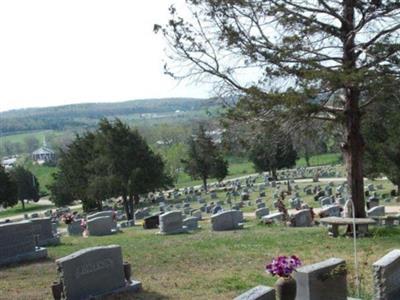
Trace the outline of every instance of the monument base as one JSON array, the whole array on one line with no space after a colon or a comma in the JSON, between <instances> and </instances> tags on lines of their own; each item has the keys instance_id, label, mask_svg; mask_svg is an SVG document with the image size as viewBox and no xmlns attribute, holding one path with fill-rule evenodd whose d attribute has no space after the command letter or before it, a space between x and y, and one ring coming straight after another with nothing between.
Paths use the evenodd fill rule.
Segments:
<instances>
[{"instance_id":1,"label":"monument base","mask_svg":"<svg viewBox=\"0 0 400 300\"><path fill-rule=\"evenodd\" d=\"M51 246L60 244L60 237L58 236L53 236L55 237L51 238L45 240L39 241L39 245L40 247L45 246Z\"/></svg>"},{"instance_id":2,"label":"monument base","mask_svg":"<svg viewBox=\"0 0 400 300\"><path fill-rule=\"evenodd\" d=\"M187 233L190 231L184 228L181 229L178 229L173 231L167 232L160 232L162 231L157 232L157 234L164 235L171 235L178 234Z\"/></svg>"},{"instance_id":3,"label":"monument base","mask_svg":"<svg viewBox=\"0 0 400 300\"><path fill-rule=\"evenodd\" d=\"M0 266L10 265L11 264L23 262L33 261L38 260L43 258L47 258L47 249L45 248L40 247L35 250L35 251L22 254L19 254L13 257L6 258L0 259Z\"/></svg>"},{"instance_id":4,"label":"monument base","mask_svg":"<svg viewBox=\"0 0 400 300\"><path fill-rule=\"evenodd\" d=\"M114 290L109 292L103 293L103 294L92 297L89 299L100 299L107 296L116 295L124 293L134 293L140 291L142 288L142 283L139 281L131 280L131 283L125 286Z\"/></svg>"}]
</instances>

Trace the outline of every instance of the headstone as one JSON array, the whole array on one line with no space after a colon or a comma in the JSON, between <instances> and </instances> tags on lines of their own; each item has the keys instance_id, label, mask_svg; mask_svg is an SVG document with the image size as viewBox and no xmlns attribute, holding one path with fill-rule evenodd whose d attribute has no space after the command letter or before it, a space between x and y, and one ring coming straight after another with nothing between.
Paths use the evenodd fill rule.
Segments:
<instances>
[{"instance_id":1,"label":"headstone","mask_svg":"<svg viewBox=\"0 0 400 300\"><path fill-rule=\"evenodd\" d=\"M223 211L223 208L219 205L215 205L217 206L213 207L212 212L212 214L216 214L221 211Z\"/></svg>"},{"instance_id":2,"label":"headstone","mask_svg":"<svg viewBox=\"0 0 400 300\"><path fill-rule=\"evenodd\" d=\"M379 198L373 196L367 199L369 200L367 201L369 209L373 208L374 207L379 206Z\"/></svg>"},{"instance_id":3,"label":"headstone","mask_svg":"<svg viewBox=\"0 0 400 300\"><path fill-rule=\"evenodd\" d=\"M111 218L107 216L101 216L103 217L99 217L93 218L87 221L87 226L89 233L89 235L93 236L97 236L110 235L114 232L111 230L115 227Z\"/></svg>"},{"instance_id":4,"label":"headstone","mask_svg":"<svg viewBox=\"0 0 400 300\"><path fill-rule=\"evenodd\" d=\"M0 266L18 262L35 260L47 257L47 249L36 247L35 243L35 239L33 231L33 225L31 221L20 221L22 222L8 223L0 225Z\"/></svg>"},{"instance_id":5,"label":"headstone","mask_svg":"<svg viewBox=\"0 0 400 300\"><path fill-rule=\"evenodd\" d=\"M337 258L333 258L314 264L298 268L296 272L293 273L296 280L297 286L296 300L347 300L347 282L346 278L347 274L346 265L344 260Z\"/></svg>"},{"instance_id":6,"label":"headstone","mask_svg":"<svg viewBox=\"0 0 400 300\"><path fill-rule=\"evenodd\" d=\"M65 299L70 300L81 300L126 292L134 292L141 289L141 283L137 281L128 282L125 278L121 247L117 245L111 245L109 246L88 248L80 250L65 257L56 260L57 265L64 292Z\"/></svg>"},{"instance_id":7,"label":"headstone","mask_svg":"<svg viewBox=\"0 0 400 300\"><path fill-rule=\"evenodd\" d=\"M39 218L31 219L32 224L33 228L33 232L34 236L38 235L37 243L38 241L38 246L56 245L60 243L60 239L58 235L54 235L53 233L51 219L50 217L46 218Z\"/></svg>"},{"instance_id":8,"label":"headstone","mask_svg":"<svg viewBox=\"0 0 400 300\"><path fill-rule=\"evenodd\" d=\"M234 230L237 229L242 229L243 227L243 214L241 211L233 210L227 210L229 211L224 211L217 214L211 216L211 220L212 228L215 231Z\"/></svg>"},{"instance_id":9,"label":"headstone","mask_svg":"<svg viewBox=\"0 0 400 300\"><path fill-rule=\"evenodd\" d=\"M116 230L117 228L117 223L115 219L114 221L115 212L114 212L111 210L106 210L108 211L103 211L91 214L87 216L87 221L100 217L106 217L110 218L110 221L112 225L112 229Z\"/></svg>"},{"instance_id":10,"label":"headstone","mask_svg":"<svg viewBox=\"0 0 400 300\"><path fill-rule=\"evenodd\" d=\"M266 207L266 204L264 203L258 203L257 205L257 209L264 208Z\"/></svg>"},{"instance_id":11,"label":"headstone","mask_svg":"<svg viewBox=\"0 0 400 300\"><path fill-rule=\"evenodd\" d=\"M280 212L275 212L277 213L270 214L262 217L261 219L263 223L267 224L275 222L282 222L284 217L284 214Z\"/></svg>"},{"instance_id":12,"label":"headstone","mask_svg":"<svg viewBox=\"0 0 400 300\"><path fill-rule=\"evenodd\" d=\"M202 220L202 215L201 211L195 210L197 211L192 212L191 216L192 214L192 216L197 218L198 220Z\"/></svg>"},{"instance_id":13,"label":"headstone","mask_svg":"<svg viewBox=\"0 0 400 300\"><path fill-rule=\"evenodd\" d=\"M235 298L233 299L236 300L275 300L275 290L272 288L265 286L259 285L249 290Z\"/></svg>"},{"instance_id":14,"label":"headstone","mask_svg":"<svg viewBox=\"0 0 400 300\"><path fill-rule=\"evenodd\" d=\"M248 192L243 192L241 195L241 201L246 201L250 199L250 196Z\"/></svg>"},{"instance_id":15,"label":"headstone","mask_svg":"<svg viewBox=\"0 0 400 300\"><path fill-rule=\"evenodd\" d=\"M377 206L372 208L367 211L367 215L368 217L372 217L385 216L385 206Z\"/></svg>"},{"instance_id":16,"label":"headstone","mask_svg":"<svg viewBox=\"0 0 400 300\"><path fill-rule=\"evenodd\" d=\"M260 219L264 216L268 215L269 213L269 209L265 207L264 208L260 208L255 211L255 214L256 218Z\"/></svg>"},{"instance_id":17,"label":"headstone","mask_svg":"<svg viewBox=\"0 0 400 300\"><path fill-rule=\"evenodd\" d=\"M340 217L341 215L341 210L342 210L341 206L335 205L330 205L332 206L325 207L320 211L320 215L324 217Z\"/></svg>"},{"instance_id":18,"label":"headstone","mask_svg":"<svg viewBox=\"0 0 400 300\"><path fill-rule=\"evenodd\" d=\"M189 217L183 220L183 227L190 231L198 229L198 218L194 217Z\"/></svg>"},{"instance_id":19,"label":"headstone","mask_svg":"<svg viewBox=\"0 0 400 300\"><path fill-rule=\"evenodd\" d=\"M183 228L183 219L181 211L171 211L160 215L160 222L159 226L161 235L162 234L173 234L185 232Z\"/></svg>"},{"instance_id":20,"label":"headstone","mask_svg":"<svg viewBox=\"0 0 400 300\"><path fill-rule=\"evenodd\" d=\"M393 250L373 264L374 295L374 299L385 300L395 300L400 299L400 250L398 249Z\"/></svg>"},{"instance_id":21,"label":"headstone","mask_svg":"<svg viewBox=\"0 0 400 300\"><path fill-rule=\"evenodd\" d=\"M295 212L291 217L291 225L294 227L308 227L312 225L312 220L311 213L309 209L305 209Z\"/></svg>"},{"instance_id":22,"label":"headstone","mask_svg":"<svg viewBox=\"0 0 400 300\"><path fill-rule=\"evenodd\" d=\"M321 199L320 202L321 207L328 206L332 204L332 200L331 197L325 197Z\"/></svg>"},{"instance_id":23,"label":"headstone","mask_svg":"<svg viewBox=\"0 0 400 300\"><path fill-rule=\"evenodd\" d=\"M72 223L67 224L67 229L68 235L73 236L73 235L77 235L82 236L83 230L82 226L81 225L81 219L78 219L71 222Z\"/></svg>"},{"instance_id":24,"label":"headstone","mask_svg":"<svg viewBox=\"0 0 400 300\"><path fill-rule=\"evenodd\" d=\"M143 228L146 229L154 229L159 227L159 215L158 213L151 216L144 218L143 223Z\"/></svg>"}]
</instances>

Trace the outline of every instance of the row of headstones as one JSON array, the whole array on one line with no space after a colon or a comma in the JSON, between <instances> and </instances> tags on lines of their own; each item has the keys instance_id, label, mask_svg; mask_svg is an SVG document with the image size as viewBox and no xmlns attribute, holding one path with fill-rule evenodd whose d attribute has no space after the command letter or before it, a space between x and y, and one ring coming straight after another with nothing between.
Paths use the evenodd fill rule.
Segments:
<instances>
[{"instance_id":1,"label":"row of headstones","mask_svg":"<svg viewBox=\"0 0 400 300\"><path fill-rule=\"evenodd\" d=\"M28 261L47 257L47 250L44 246L59 244L60 240L59 235L54 229L54 227L51 222L51 218L38 218L36 219L26 220L14 223L12 222L0 225L0 266L13 263L17 263L21 261Z\"/></svg>"},{"instance_id":2,"label":"row of headstones","mask_svg":"<svg viewBox=\"0 0 400 300\"><path fill-rule=\"evenodd\" d=\"M89 235L95 236L99 236L108 235L115 233L119 230L115 214L117 214L111 210L106 210L108 211L103 211L87 215L85 221ZM83 223L83 219L75 219L67 225L67 231L69 235L82 235L84 230ZM132 221L128 222L132 224Z\"/></svg>"},{"instance_id":3,"label":"row of headstones","mask_svg":"<svg viewBox=\"0 0 400 300\"><path fill-rule=\"evenodd\" d=\"M344 260L337 258L332 258L322 262L306 266L300 268L293 274L296 281L296 300L347 300L347 275L346 264ZM373 264L373 274L374 294L373 299L378 300L396 300L400 299L400 250L393 250ZM275 289L265 286L258 286L250 290L235 298L235 300L275 300Z\"/></svg>"},{"instance_id":4,"label":"row of headstones","mask_svg":"<svg viewBox=\"0 0 400 300\"><path fill-rule=\"evenodd\" d=\"M198 217L192 216L184 219L181 211L171 211L165 213L151 216L144 219L143 227L146 229L153 229L158 228L160 229L159 234L173 234L196 230L199 229L198 222L200 219ZM211 220L212 230L215 231L234 230L243 228L243 223L244 221L242 212L237 210L228 210L219 212L211 216Z\"/></svg>"}]
</instances>

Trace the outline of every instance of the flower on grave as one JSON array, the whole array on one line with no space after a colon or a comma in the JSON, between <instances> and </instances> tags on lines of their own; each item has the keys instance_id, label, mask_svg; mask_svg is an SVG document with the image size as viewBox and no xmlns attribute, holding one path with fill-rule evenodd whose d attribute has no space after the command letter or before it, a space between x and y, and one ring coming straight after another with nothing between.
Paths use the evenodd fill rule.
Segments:
<instances>
[{"instance_id":1,"label":"flower on grave","mask_svg":"<svg viewBox=\"0 0 400 300\"><path fill-rule=\"evenodd\" d=\"M72 214L68 213L67 214L63 214L61 218L61 219L65 224L69 224L73 222L74 218L74 216Z\"/></svg>"},{"instance_id":2,"label":"flower on grave","mask_svg":"<svg viewBox=\"0 0 400 300\"><path fill-rule=\"evenodd\" d=\"M299 258L297 256L293 255L289 257L285 256L279 256L273 259L272 262L266 265L266 271L270 273L274 276L285 277L290 277L290 276L294 270L295 271L297 267L301 266L301 262Z\"/></svg>"}]
</instances>

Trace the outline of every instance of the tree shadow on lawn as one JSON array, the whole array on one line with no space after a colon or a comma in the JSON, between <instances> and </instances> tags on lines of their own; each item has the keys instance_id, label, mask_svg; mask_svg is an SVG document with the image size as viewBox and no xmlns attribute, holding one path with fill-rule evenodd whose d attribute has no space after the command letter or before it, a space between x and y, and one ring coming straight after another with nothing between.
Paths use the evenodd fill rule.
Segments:
<instances>
[{"instance_id":1,"label":"tree shadow on lawn","mask_svg":"<svg viewBox=\"0 0 400 300\"><path fill-rule=\"evenodd\" d=\"M137 293L122 293L118 295L115 295L102 298L102 300L166 300L173 299L168 296L163 295L153 291L149 291L143 290Z\"/></svg>"},{"instance_id":2,"label":"tree shadow on lawn","mask_svg":"<svg viewBox=\"0 0 400 300\"><path fill-rule=\"evenodd\" d=\"M42 258L34 260L18 262L8 264L0 267L0 271L4 271L15 268L19 268L28 266L36 264L41 264L54 263L54 260L50 257L45 257L47 258Z\"/></svg>"}]
</instances>

